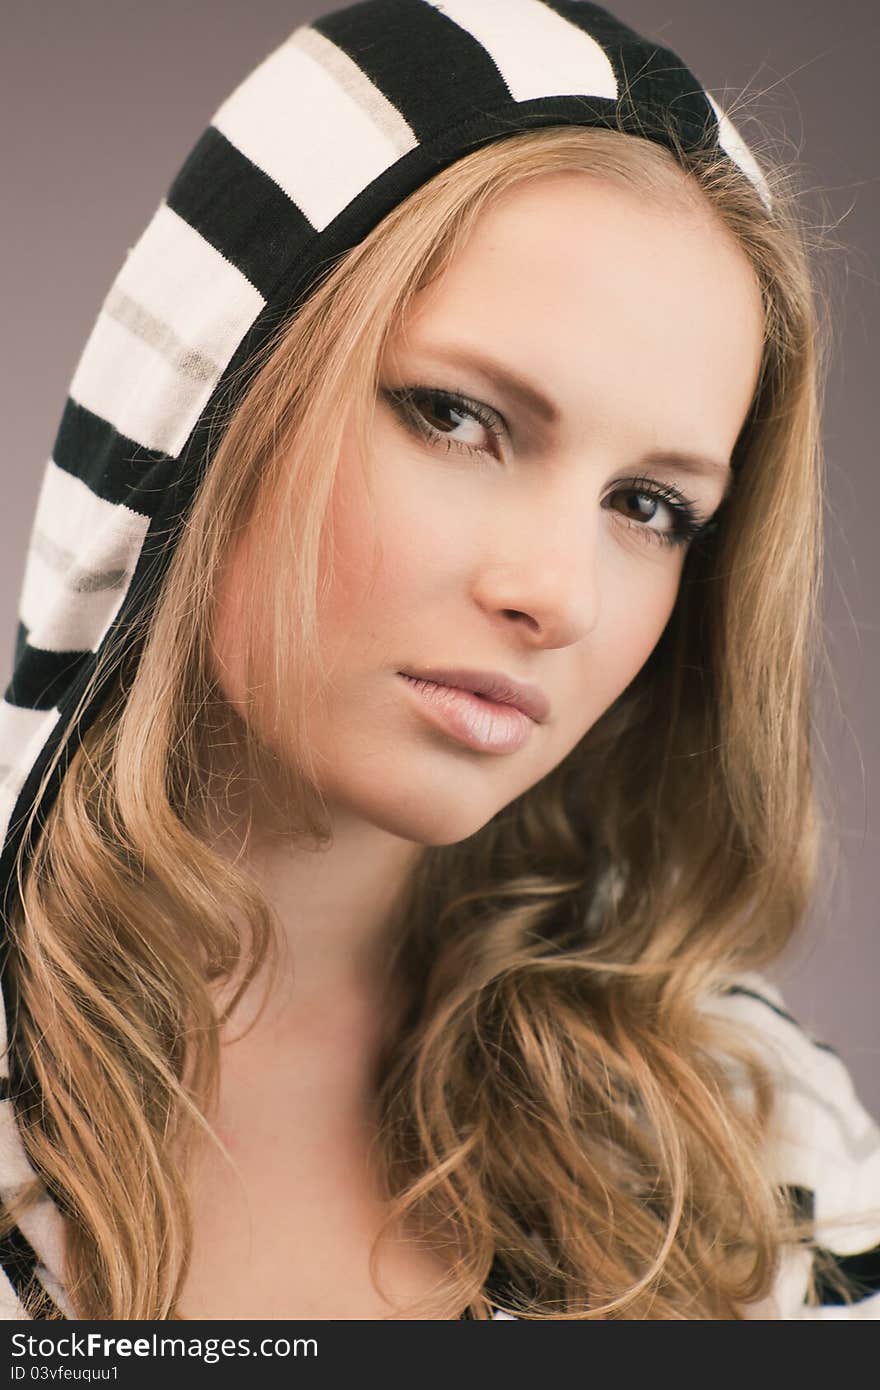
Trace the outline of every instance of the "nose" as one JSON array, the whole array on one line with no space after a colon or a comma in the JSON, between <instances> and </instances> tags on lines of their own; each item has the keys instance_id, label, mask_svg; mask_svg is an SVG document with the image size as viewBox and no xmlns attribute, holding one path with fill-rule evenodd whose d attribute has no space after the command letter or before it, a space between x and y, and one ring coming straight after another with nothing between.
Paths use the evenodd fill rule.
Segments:
<instances>
[{"instance_id":1,"label":"nose","mask_svg":"<svg viewBox=\"0 0 880 1390\"><path fill-rule=\"evenodd\" d=\"M591 507L586 506L581 488L579 497L534 511L523 526L517 526L503 541L505 553L500 560L497 554L481 570L474 595L485 610L518 624L528 633L534 645L555 648L573 644L589 633L597 624L600 608L600 576L599 553L601 515L595 498Z\"/></svg>"}]
</instances>

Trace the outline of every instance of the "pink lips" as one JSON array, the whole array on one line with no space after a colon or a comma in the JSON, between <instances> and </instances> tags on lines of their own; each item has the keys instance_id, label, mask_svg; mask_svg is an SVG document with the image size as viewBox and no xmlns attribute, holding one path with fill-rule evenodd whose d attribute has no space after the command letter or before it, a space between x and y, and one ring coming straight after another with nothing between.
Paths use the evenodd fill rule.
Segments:
<instances>
[{"instance_id":1,"label":"pink lips","mask_svg":"<svg viewBox=\"0 0 880 1390\"><path fill-rule=\"evenodd\" d=\"M549 717L550 709L549 701L543 690L533 683L517 680L500 671L465 668L441 668L432 666L425 668L407 668L398 673L415 679L472 692L498 704L515 706L537 723L543 722Z\"/></svg>"},{"instance_id":2,"label":"pink lips","mask_svg":"<svg viewBox=\"0 0 880 1390\"><path fill-rule=\"evenodd\" d=\"M466 746L482 751L501 754L515 751L524 745L531 735L536 722L521 709L512 705L491 700L470 690L408 675L400 671L401 677L413 694L427 720Z\"/></svg>"}]
</instances>

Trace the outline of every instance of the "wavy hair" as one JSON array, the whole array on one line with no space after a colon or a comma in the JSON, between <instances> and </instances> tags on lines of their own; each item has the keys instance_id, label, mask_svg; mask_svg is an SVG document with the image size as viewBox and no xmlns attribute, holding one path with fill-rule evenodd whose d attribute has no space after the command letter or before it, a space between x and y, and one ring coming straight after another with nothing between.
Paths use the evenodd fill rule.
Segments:
<instances>
[{"instance_id":1,"label":"wavy hair","mask_svg":"<svg viewBox=\"0 0 880 1390\"><path fill-rule=\"evenodd\" d=\"M322 671L316 615L327 572L322 540L344 421L352 409L365 446L384 346L415 294L444 270L486 205L522 180L574 170L675 207L703 208L747 255L764 296L765 342L760 378L734 452L735 478L713 532L688 550L673 616L639 675L552 772L461 843L425 847L390 915L389 986L401 1001L374 1077L381 1121L375 1145L389 1217L372 1250L396 1222L455 1253L449 1276L400 1317L489 1317L486 1278L496 1278L496 1303L528 1318L736 1318L770 1290L784 1242L800 1234L761 1157L772 1101L771 1076L743 1039L702 1005L731 975L775 960L803 918L814 888L822 821L811 749L811 693L822 648L819 615L823 489L820 412L826 338L809 241L788 172L771 167L772 213L728 161L670 149L619 130L560 126L513 134L470 152L405 198L359 243L336 260L277 332L219 418L216 445L139 642L117 658L100 708L80 741L29 861L20 856L7 983L15 1014L10 1050L21 1131L38 1180L5 1209L6 1226L43 1181L66 1218L66 1286L81 1318L173 1318L193 1247L188 1168L199 1141L223 1145L210 1124L218 1092L221 1029L251 981L277 970L281 946L274 912L253 879L216 846L216 807L240 788L277 788L278 828L295 843L320 848L332 833L306 735L306 699ZM258 527L254 592L266 597L249 625L250 661L274 653L243 711L223 702L211 666L217 583L237 531ZM750 1082L747 1101L731 1079L743 1069Z\"/></svg>"}]
</instances>

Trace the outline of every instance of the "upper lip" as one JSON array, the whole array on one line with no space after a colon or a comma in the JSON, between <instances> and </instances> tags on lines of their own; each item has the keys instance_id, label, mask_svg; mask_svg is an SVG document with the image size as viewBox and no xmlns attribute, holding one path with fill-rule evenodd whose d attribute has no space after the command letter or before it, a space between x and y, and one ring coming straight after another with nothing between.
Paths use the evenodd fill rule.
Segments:
<instances>
[{"instance_id":1,"label":"upper lip","mask_svg":"<svg viewBox=\"0 0 880 1390\"><path fill-rule=\"evenodd\" d=\"M484 696L497 702L513 705L537 723L545 722L550 712L550 703L543 690L533 683L516 680L502 672L459 668L408 668L399 672L400 674L458 688Z\"/></svg>"}]
</instances>

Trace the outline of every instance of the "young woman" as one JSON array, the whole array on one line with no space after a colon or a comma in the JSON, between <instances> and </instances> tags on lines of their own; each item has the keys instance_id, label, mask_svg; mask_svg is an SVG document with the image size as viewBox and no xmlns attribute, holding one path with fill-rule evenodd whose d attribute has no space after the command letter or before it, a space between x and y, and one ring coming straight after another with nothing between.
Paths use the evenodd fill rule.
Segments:
<instances>
[{"instance_id":1,"label":"young woman","mask_svg":"<svg viewBox=\"0 0 880 1390\"><path fill-rule=\"evenodd\" d=\"M879 1315L880 1139L837 1056L798 1027L760 973L796 931L811 897L821 822L809 751L821 546L820 351L815 287L789 179L758 162L685 64L589 3L367 1L298 28L221 106L115 279L77 367L39 500L24 579L16 667L0 713L4 822L6 1097L2 1103L3 1307L7 1318L790 1318Z\"/></svg>"}]
</instances>

